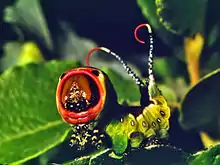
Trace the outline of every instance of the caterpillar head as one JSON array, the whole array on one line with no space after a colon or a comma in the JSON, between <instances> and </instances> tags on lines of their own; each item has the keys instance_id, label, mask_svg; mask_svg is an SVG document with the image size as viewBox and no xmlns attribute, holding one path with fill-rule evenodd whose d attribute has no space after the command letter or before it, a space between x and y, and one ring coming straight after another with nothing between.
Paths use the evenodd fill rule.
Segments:
<instances>
[{"instance_id":1,"label":"caterpillar head","mask_svg":"<svg viewBox=\"0 0 220 165\"><path fill-rule=\"evenodd\" d=\"M68 71L64 73L60 76L56 94L56 101L59 112L64 121L72 125L81 124L85 124L89 123L93 121L97 121L105 106L107 102L111 101L114 105L117 101L117 96L115 91L109 79L105 73L100 70L96 68L88 67L81 67L79 68L75 68ZM110 97L112 99L107 99Z\"/></svg>"},{"instance_id":2,"label":"caterpillar head","mask_svg":"<svg viewBox=\"0 0 220 165\"><path fill-rule=\"evenodd\" d=\"M100 139L99 137L103 138L104 134L103 133L105 127L114 117L119 112L117 100L117 95L110 80L106 74L102 71L96 68L89 66L89 58L92 53L97 50L101 50L115 57L122 65L127 72L135 81L139 86L143 86L143 82L136 75L119 56L115 53L104 47L98 47L91 50L88 54L86 60L87 66L72 69L64 73L60 76L56 94L56 100L58 111L65 122L69 123L73 127L72 144L77 146L80 150L90 143L94 144L95 146L100 144Z\"/></svg>"}]
</instances>

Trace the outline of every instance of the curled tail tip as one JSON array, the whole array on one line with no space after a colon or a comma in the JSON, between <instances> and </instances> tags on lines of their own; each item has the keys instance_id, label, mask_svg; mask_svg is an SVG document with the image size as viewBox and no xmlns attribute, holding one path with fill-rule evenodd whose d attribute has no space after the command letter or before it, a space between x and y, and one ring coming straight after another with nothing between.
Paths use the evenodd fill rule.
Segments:
<instances>
[{"instance_id":1,"label":"curled tail tip","mask_svg":"<svg viewBox=\"0 0 220 165\"><path fill-rule=\"evenodd\" d=\"M150 25L151 24L143 23L145 24L141 24L136 27L135 31L137 32L137 30L138 30L142 27L146 26L148 30L149 33L152 33L152 29Z\"/></svg>"},{"instance_id":2,"label":"curled tail tip","mask_svg":"<svg viewBox=\"0 0 220 165\"><path fill-rule=\"evenodd\" d=\"M145 41L139 39L137 35L137 31L142 27L146 26L148 30L148 31L150 34L150 38L152 38L151 33L152 33L152 29L150 25L151 24L142 24L138 25L135 29L134 34L136 40L140 43L145 44Z\"/></svg>"}]
</instances>

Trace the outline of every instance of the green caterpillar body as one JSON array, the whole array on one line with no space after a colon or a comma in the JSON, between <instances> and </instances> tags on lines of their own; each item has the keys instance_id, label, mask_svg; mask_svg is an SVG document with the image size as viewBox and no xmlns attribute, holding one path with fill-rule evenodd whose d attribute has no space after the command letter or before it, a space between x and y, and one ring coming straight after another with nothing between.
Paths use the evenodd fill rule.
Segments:
<instances>
[{"instance_id":1,"label":"green caterpillar body","mask_svg":"<svg viewBox=\"0 0 220 165\"><path fill-rule=\"evenodd\" d=\"M169 137L167 132L169 128L170 108L169 108L165 99L160 93L161 93L154 83L153 86L149 87L149 91L154 91L154 94L151 92L150 96L152 96L151 99L152 103L145 107L141 108L142 112L138 115L134 115L131 113L126 114L119 119L113 119L107 126L105 130L106 132L110 137L113 145L113 149L116 154L119 155L125 152L130 141L130 143L131 147L135 148L139 147L143 140L152 137L165 138Z\"/></svg>"},{"instance_id":2,"label":"green caterpillar body","mask_svg":"<svg viewBox=\"0 0 220 165\"><path fill-rule=\"evenodd\" d=\"M148 60L148 70L149 78L145 84L124 61L123 61L119 55L104 47L97 47L92 49L87 56L87 67L81 67L72 69L64 73L60 76L57 88L56 99L58 110L63 120L72 126L73 130L71 141L71 145L75 147L78 150L83 150L91 147L99 149L102 147L110 147L106 144L110 141L113 152L112 156L117 158L123 155L129 147L134 148L140 147L146 139L150 139L154 137L161 139L168 137L170 110L165 99L157 86L152 72L153 64L153 43L152 30L149 24L141 24L134 30L135 37L138 42L145 43L136 36L137 31L140 27L147 26L149 33L149 40L150 46ZM141 97L140 106L124 106L118 104L117 93L107 74L99 69L89 66L88 59L92 52L97 50L101 50L115 57L122 65L126 71L140 88Z\"/></svg>"},{"instance_id":3,"label":"green caterpillar body","mask_svg":"<svg viewBox=\"0 0 220 165\"><path fill-rule=\"evenodd\" d=\"M168 137L169 122L170 114L170 110L164 97L154 81L150 80L148 86L146 84L144 87L144 93L149 95L142 95L142 100L146 101L144 105L136 106L133 107L120 105L117 102L117 95L114 89L114 87L107 75L102 71L96 68L77 68L76 71L80 69L86 69L87 71L91 70L99 72L98 78L100 82L102 82L104 89L106 89L106 94L103 98L104 100L104 104L102 109L96 119L85 123L79 124L71 124L73 131L71 142L71 146L77 147L77 150L83 150L88 148L92 146L98 149L103 146L105 146L107 141L111 140L111 147L114 154L111 155L114 157L120 156L126 151L129 146L132 148L136 148L140 147L143 141L147 139L152 137L156 137L160 139ZM80 83L86 82L83 77L80 79L74 81L80 81Z\"/></svg>"}]
</instances>

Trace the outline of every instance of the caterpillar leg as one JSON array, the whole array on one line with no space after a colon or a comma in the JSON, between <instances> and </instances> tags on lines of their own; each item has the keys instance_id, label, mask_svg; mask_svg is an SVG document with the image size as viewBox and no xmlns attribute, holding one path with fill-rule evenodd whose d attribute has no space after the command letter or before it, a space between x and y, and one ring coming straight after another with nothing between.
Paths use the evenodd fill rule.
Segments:
<instances>
[{"instance_id":1,"label":"caterpillar leg","mask_svg":"<svg viewBox=\"0 0 220 165\"><path fill-rule=\"evenodd\" d=\"M139 146L143 140L143 138L142 134L138 134L137 127L138 129L138 123L134 116L132 114L128 114L119 120L112 120L110 124L106 127L106 133L110 136L112 143L112 147L115 154L120 156L124 154L129 144L129 140L130 142L131 147L139 147Z\"/></svg>"}]
</instances>

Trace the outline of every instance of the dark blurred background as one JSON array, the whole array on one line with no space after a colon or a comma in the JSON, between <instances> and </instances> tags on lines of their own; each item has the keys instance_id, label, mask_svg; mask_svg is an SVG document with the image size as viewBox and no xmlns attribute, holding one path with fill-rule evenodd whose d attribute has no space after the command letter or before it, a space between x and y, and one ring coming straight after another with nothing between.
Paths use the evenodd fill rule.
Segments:
<instances>
[{"instance_id":1,"label":"dark blurred background","mask_svg":"<svg viewBox=\"0 0 220 165\"><path fill-rule=\"evenodd\" d=\"M117 1L118 0L106 1L99 0L93 1L83 0L79 1L75 1L63 0L61 4L59 0L48 0L46 1L41 1L42 8L51 33L53 38L57 35L55 35L60 29L60 21L64 21L69 23L75 32L81 37L89 38L94 41L99 45L105 46L120 54L125 57L129 55L147 53L148 45L143 45L137 42L134 37L133 32L137 25L144 23L148 23L142 14L140 9L135 1L130 1L125 0ZM8 24L2 24L1 28L4 33L1 34L1 43L7 40L12 40L16 38L16 35ZM154 34L155 38L156 55L163 56L169 54L169 48ZM13 3L13 1L7 1L5 0L0 2L1 19L3 15L3 9L4 7ZM147 40L148 38L147 30L141 29L139 34L141 38Z\"/></svg>"},{"instance_id":2,"label":"dark blurred background","mask_svg":"<svg viewBox=\"0 0 220 165\"><path fill-rule=\"evenodd\" d=\"M67 0L41 0L41 7L49 30L53 41L58 40L63 30L60 25L61 22L66 22L75 33L80 37L90 39L98 45L108 47L113 51L121 55L124 59L141 68L141 65L146 71L146 64L147 60L142 59L146 58L148 53L148 44L144 45L141 44L136 41L133 34L134 30L139 24L148 23L137 4L137 1L125 0L118 1L118 0L105 1L99 0L92 1L84 0L79 1ZM198 133L193 130L187 132L182 130L178 121L178 113L176 110L172 115L171 121L170 140L174 145L183 149L189 152L193 152L203 148L203 146ZM10 24L3 22L4 8L9 5L11 5L15 2L11 0L1 0L0 5L0 27L0 56L2 56L4 43L11 41L17 40L18 36ZM173 48L176 46L166 45L164 41L155 33L153 33L155 46L154 52L156 56L160 57L164 56L169 57L173 52ZM52 160L56 160L61 162L71 156L72 149L68 147L67 141L59 146L57 147L61 152L56 153ZM55 52L49 52L39 40L38 44L40 45L44 55L47 59L60 58L62 52L57 53ZM188 75L185 64L179 61L178 62L175 67L171 68L171 70L176 70L180 69L183 76L187 77ZM143 28L138 34L142 40L148 40L148 35L147 30ZM34 37L30 34L25 34L25 39L33 39ZM70 155L62 155L65 151L69 151ZM37 162L37 158L31 162Z\"/></svg>"}]
</instances>

